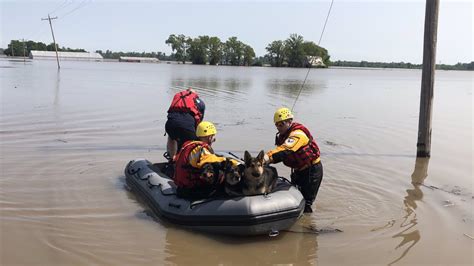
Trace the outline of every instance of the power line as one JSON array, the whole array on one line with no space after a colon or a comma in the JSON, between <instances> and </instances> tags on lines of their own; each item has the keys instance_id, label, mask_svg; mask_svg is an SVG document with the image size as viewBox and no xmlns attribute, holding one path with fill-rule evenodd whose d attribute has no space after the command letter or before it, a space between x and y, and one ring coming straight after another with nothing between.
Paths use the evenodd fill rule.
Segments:
<instances>
[{"instance_id":1,"label":"power line","mask_svg":"<svg viewBox=\"0 0 474 266\"><path fill-rule=\"evenodd\" d=\"M90 3L92 1L83 0L82 2L77 5L79 6L77 6L73 9L66 13L62 15L61 14L61 18L63 18L75 12L81 8L82 8Z\"/></svg>"},{"instance_id":2,"label":"power line","mask_svg":"<svg viewBox=\"0 0 474 266\"><path fill-rule=\"evenodd\" d=\"M68 0L64 0L60 5L56 7L53 11L49 12L49 14L53 14L58 11L66 7L72 3L74 2L70 1L72 2L68 2Z\"/></svg>"},{"instance_id":3,"label":"power line","mask_svg":"<svg viewBox=\"0 0 474 266\"><path fill-rule=\"evenodd\" d=\"M318 46L320 46L321 41L328 21L333 4L334 0L332 0L330 5L326 19L322 30L320 38L318 42ZM311 69L311 67L309 67L304 80L298 93L297 97L296 97L291 109L292 112L293 110L295 105L302 91L308 76Z\"/></svg>"}]
</instances>

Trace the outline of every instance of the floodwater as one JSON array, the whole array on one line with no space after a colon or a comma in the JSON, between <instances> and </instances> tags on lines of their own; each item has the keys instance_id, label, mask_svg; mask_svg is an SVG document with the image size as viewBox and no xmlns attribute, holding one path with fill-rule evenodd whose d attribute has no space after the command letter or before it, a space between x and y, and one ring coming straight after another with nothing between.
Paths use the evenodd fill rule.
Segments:
<instances>
[{"instance_id":1,"label":"floodwater","mask_svg":"<svg viewBox=\"0 0 474 266\"><path fill-rule=\"evenodd\" d=\"M288 231L274 237L231 238L188 231L153 217L144 205L125 189L123 169L130 159L146 158L154 162L162 161L165 147L164 125L168 106L174 93L187 86L195 87L207 105L206 118L217 125L218 133L214 149L241 154L248 149L252 154L272 148L276 130L272 122L273 112L282 105L291 107L306 74L306 69L268 68L118 63L62 62L61 70L57 71L55 61L15 62L4 60L0 62L1 95L0 138L0 265L7 265L163 265L218 265L294 264L347 265L373 264L382 265L417 265L421 264L470 265L474 264L473 169L473 72L440 71L436 72L431 159L415 159L416 150L421 74L420 70L344 69L312 69L294 110L296 120L308 126L320 145L325 174L312 215L305 215ZM279 174L288 176L289 170L278 164ZM316 227L322 232L316 235L308 227Z\"/></svg>"}]
</instances>

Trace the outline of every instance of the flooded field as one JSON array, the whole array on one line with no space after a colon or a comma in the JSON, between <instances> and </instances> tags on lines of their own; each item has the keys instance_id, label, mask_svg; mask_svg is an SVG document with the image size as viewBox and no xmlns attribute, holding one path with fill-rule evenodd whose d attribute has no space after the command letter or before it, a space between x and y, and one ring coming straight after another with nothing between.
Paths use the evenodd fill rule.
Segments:
<instances>
[{"instance_id":1,"label":"flooded field","mask_svg":"<svg viewBox=\"0 0 474 266\"><path fill-rule=\"evenodd\" d=\"M214 121L218 130L215 150L230 151L242 155L245 149L253 153L272 148L276 131L272 120L275 109L284 105L291 107L306 74L306 69L236 67L153 64L64 62L59 72L54 61L13 62L2 60L0 67L0 265L139 265L143 264L216 265L294 264L347 265L373 264L382 265L470 265L474 264L473 165L473 72L440 71L436 72L431 159L416 159L416 150L421 74L420 70L344 69L312 69L294 110L296 119L309 127L322 149L324 177L315 205L315 213L303 216L294 227L276 237L231 238L193 232L152 217L146 207L125 189L123 169L130 159L146 158L154 162L162 161L166 145L164 131L167 109L174 93L185 87L194 86L206 104L206 120ZM289 170L278 164L280 175L289 176ZM306 229L311 226L320 229L321 234L314 234Z\"/></svg>"}]
</instances>

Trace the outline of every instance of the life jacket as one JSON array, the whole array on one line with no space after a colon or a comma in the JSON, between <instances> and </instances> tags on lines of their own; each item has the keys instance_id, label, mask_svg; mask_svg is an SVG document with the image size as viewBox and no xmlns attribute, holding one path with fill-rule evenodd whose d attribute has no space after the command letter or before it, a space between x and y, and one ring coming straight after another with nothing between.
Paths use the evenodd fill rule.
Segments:
<instances>
[{"instance_id":1,"label":"life jacket","mask_svg":"<svg viewBox=\"0 0 474 266\"><path fill-rule=\"evenodd\" d=\"M196 93L189 90L185 90L177 93L174 96L170 106L167 112L181 112L190 113L194 116L196 126L202 121L203 115L202 113L196 105L196 101L199 97Z\"/></svg>"},{"instance_id":2,"label":"life jacket","mask_svg":"<svg viewBox=\"0 0 474 266\"><path fill-rule=\"evenodd\" d=\"M309 143L299 149L295 152L290 153L283 161L285 165L294 169L300 169L305 166L310 166L314 161L320 157L320 151L318 146L316 142L307 128L301 124L297 123L292 123L291 127L283 134L277 134L275 140L275 145L279 146L283 144L288 137L289 137L290 133L296 130L302 130L306 135L309 139Z\"/></svg>"},{"instance_id":3,"label":"life jacket","mask_svg":"<svg viewBox=\"0 0 474 266\"><path fill-rule=\"evenodd\" d=\"M212 148L206 143L201 141L188 141L183 144L181 149L176 156L175 169L173 178L175 183L178 187L191 188L201 185L208 185L205 181L201 179L201 169L193 167L189 163L189 157L191 153L196 147L201 146L213 152Z\"/></svg>"}]
</instances>

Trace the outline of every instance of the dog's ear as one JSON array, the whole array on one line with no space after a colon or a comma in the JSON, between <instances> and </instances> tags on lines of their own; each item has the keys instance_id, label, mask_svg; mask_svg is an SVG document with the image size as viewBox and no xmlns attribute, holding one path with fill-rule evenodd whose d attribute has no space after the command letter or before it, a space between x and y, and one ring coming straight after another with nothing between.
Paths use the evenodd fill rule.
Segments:
<instances>
[{"instance_id":1,"label":"dog's ear","mask_svg":"<svg viewBox=\"0 0 474 266\"><path fill-rule=\"evenodd\" d=\"M257 157L258 161L260 161L262 164L264 160L264 154L265 156L264 150L261 150Z\"/></svg>"},{"instance_id":2,"label":"dog's ear","mask_svg":"<svg viewBox=\"0 0 474 266\"><path fill-rule=\"evenodd\" d=\"M252 157L251 157L250 153L246 150L244 154L244 161L246 166L250 165Z\"/></svg>"}]
</instances>

